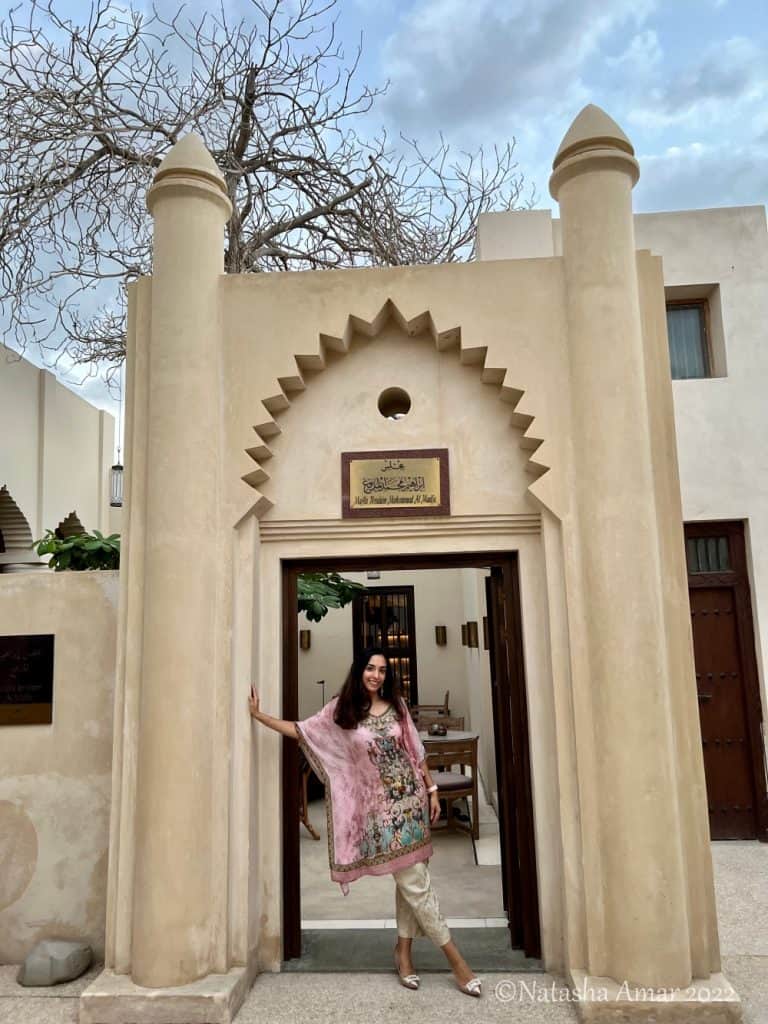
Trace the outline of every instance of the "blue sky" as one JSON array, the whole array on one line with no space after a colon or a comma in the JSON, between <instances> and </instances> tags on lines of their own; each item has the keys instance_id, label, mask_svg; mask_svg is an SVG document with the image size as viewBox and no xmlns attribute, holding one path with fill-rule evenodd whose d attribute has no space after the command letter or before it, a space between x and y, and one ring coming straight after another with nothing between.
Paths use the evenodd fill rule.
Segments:
<instances>
[{"instance_id":1,"label":"blue sky","mask_svg":"<svg viewBox=\"0 0 768 1024\"><path fill-rule=\"evenodd\" d=\"M657 3L652 0L448 0L344 0L344 19L360 26L371 81L391 80L388 94L381 106L389 126L426 140L439 129L458 146L490 145L515 137L520 168L536 186L539 206L551 205L547 184L553 155L570 122L585 103L597 103L619 122L634 144L641 166L641 179L634 196L637 211L764 203L768 195L768 4L759 0L669 0Z\"/></svg>"},{"instance_id":2,"label":"blue sky","mask_svg":"<svg viewBox=\"0 0 768 1024\"><path fill-rule=\"evenodd\" d=\"M339 34L350 57L362 38L361 82L389 88L369 117L371 132L383 124L395 136L401 131L428 146L441 134L458 149L490 148L514 138L519 169L536 189L537 207L552 206L547 184L553 156L572 119L586 103L598 103L618 122L633 142L642 169L634 206L641 211L765 203L768 198L768 6L765 0L458 0L339 0ZM99 382L89 381L79 392L99 406L115 409ZM248 13L247 0L224 0L229 14ZM176 3L163 0L157 6L165 13L176 8ZM193 0L187 9L202 12L209 5ZM73 15L83 11L83 4L68 0Z\"/></svg>"}]
</instances>

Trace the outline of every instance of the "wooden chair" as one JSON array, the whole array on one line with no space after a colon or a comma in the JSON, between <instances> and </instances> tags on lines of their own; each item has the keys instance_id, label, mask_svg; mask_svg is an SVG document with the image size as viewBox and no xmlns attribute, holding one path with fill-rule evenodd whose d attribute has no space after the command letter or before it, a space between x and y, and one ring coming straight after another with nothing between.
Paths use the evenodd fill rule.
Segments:
<instances>
[{"instance_id":1,"label":"wooden chair","mask_svg":"<svg viewBox=\"0 0 768 1024\"><path fill-rule=\"evenodd\" d=\"M465 730L465 720L463 716L452 716L429 714L419 715L417 723L419 731L427 731L432 724L436 723L444 725L448 729Z\"/></svg>"},{"instance_id":2,"label":"wooden chair","mask_svg":"<svg viewBox=\"0 0 768 1024\"><path fill-rule=\"evenodd\" d=\"M423 704L415 705L410 708L410 712L414 722L420 722L422 713L433 715L450 715L449 699L450 693L446 691L443 704Z\"/></svg>"},{"instance_id":3,"label":"wooden chair","mask_svg":"<svg viewBox=\"0 0 768 1024\"><path fill-rule=\"evenodd\" d=\"M446 827L469 834L471 839L475 864L478 864L475 839L479 838L477 769L477 737L466 740L444 740L429 744L427 751L427 761L430 769L437 769L432 776L438 787L437 797L446 802ZM456 818L453 806L454 802L461 799L466 802L469 821L469 826ZM471 767L471 776L465 772L467 767ZM460 770L457 772L452 769L458 765ZM473 798L470 810L469 797Z\"/></svg>"}]
</instances>

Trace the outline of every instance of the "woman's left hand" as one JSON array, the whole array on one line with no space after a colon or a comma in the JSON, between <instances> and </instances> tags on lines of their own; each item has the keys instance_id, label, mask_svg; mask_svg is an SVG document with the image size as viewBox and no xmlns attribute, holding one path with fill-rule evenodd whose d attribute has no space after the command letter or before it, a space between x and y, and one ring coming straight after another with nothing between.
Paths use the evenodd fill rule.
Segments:
<instances>
[{"instance_id":1,"label":"woman's left hand","mask_svg":"<svg viewBox=\"0 0 768 1024\"><path fill-rule=\"evenodd\" d=\"M430 803L430 823L435 824L440 817L441 810L439 797L437 792L434 792L429 795Z\"/></svg>"}]
</instances>

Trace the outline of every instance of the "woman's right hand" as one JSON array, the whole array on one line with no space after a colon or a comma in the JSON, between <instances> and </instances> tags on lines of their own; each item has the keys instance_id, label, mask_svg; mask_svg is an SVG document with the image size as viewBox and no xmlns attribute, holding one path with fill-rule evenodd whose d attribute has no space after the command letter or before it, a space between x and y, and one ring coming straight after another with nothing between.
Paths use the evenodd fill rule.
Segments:
<instances>
[{"instance_id":1,"label":"woman's right hand","mask_svg":"<svg viewBox=\"0 0 768 1024\"><path fill-rule=\"evenodd\" d=\"M260 710L260 699L258 693L255 691L253 683L250 688L250 695L248 703L249 705L249 712L252 718L258 719Z\"/></svg>"}]
</instances>

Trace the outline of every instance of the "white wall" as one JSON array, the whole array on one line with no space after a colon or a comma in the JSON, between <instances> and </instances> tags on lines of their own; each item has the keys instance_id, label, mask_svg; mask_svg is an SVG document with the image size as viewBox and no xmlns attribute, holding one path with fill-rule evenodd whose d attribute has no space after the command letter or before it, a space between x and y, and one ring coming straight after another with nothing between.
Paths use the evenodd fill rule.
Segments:
<instances>
[{"instance_id":1,"label":"white wall","mask_svg":"<svg viewBox=\"0 0 768 1024\"><path fill-rule=\"evenodd\" d=\"M768 378L768 236L764 206L756 206L635 215L636 246L662 256L665 287L673 290L691 285L699 294L712 289L714 330L721 335L725 376L706 379L673 381L677 443L684 517L686 521L746 520L756 646L764 710L767 718L766 673L768 662L768 402L765 391ZM479 249L482 259L495 260L561 254L560 223L543 210L485 214L479 220Z\"/></svg>"},{"instance_id":2,"label":"white wall","mask_svg":"<svg viewBox=\"0 0 768 1024\"><path fill-rule=\"evenodd\" d=\"M28 522L34 539L40 537L46 529L54 529L70 512L75 511L86 530L120 531L120 510L111 510L109 505L110 469L113 459L115 426L114 419L59 383L49 371L40 369L0 345L0 487L4 484Z\"/></svg>"},{"instance_id":3,"label":"white wall","mask_svg":"<svg viewBox=\"0 0 768 1024\"><path fill-rule=\"evenodd\" d=\"M465 615L466 621L476 621L478 625L478 648L472 648L468 646L463 648L472 729L479 733L478 750L478 765L482 783L488 800L498 809L495 795L497 791L489 651L485 650L483 639L483 617L487 615L484 580L488 573L483 570L461 569Z\"/></svg>"},{"instance_id":4,"label":"white wall","mask_svg":"<svg viewBox=\"0 0 768 1024\"><path fill-rule=\"evenodd\" d=\"M450 691L451 712L469 719L470 707L467 692L467 679L461 644L461 623L465 621L461 570L443 569L405 572L382 571L379 580L367 580L365 573L342 573L345 577L372 587L381 586L414 585L417 665L419 703L441 703L446 690ZM320 623L309 623L303 614L300 619L299 629L311 628L311 647L309 651L299 651L299 710L302 719L320 709L322 688L316 685L316 680L325 679L326 701L338 691L345 678L352 660L352 612L349 604L345 609L332 609ZM448 643L444 648L436 645L434 627L439 624L448 626Z\"/></svg>"}]
</instances>

